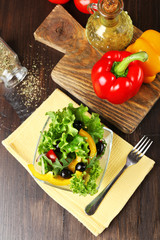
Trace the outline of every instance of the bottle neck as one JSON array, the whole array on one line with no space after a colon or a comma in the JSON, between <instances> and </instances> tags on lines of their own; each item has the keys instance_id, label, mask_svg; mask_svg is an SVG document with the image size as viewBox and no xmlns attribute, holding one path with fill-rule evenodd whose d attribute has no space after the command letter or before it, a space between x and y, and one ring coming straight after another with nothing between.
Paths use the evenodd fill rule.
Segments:
<instances>
[{"instance_id":1,"label":"bottle neck","mask_svg":"<svg viewBox=\"0 0 160 240\"><path fill-rule=\"evenodd\" d=\"M110 18L110 19L105 17L101 15L100 16L100 20L103 25L107 27L113 27L118 24L119 20L119 15L114 18Z\"/></svg>"},{"instance_id":2,"label":"bottle neck","mask_svg":"<svg viewBox=\"0 0 160 240\"><path fill-rule=\"evenodd\" d=\"M112 27L116 25L118 23L119 19L119 15L123 10L124 7L123 0L99 0L97 5L97 9L100 15L100 17L102 24L108 27Z\"/></svg>"}]
</instances>

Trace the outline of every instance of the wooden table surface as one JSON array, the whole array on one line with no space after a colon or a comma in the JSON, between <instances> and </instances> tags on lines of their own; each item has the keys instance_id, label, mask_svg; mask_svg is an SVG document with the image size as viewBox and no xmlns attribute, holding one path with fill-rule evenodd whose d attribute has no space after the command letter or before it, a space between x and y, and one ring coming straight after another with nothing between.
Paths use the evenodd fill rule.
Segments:
<instances>
[{"instance_id":1,"label":"wooden table surface","mask_svg":"<svg viewBox=\"0 0 160 240\"><path fill-rule=\"evenodd\" d=\"M117 217L113 220L108 229L96 238L75 218L44 193L27 172L1 144L0 147L0 239L5 240L44 240L48 239L57 240L80 240L84 239L111 240L160 240L160 135L160 100L158 100L151 110L138 127L133 133L129 135L123 133L107 122L103 118L103 122L123 138L134 145L139 139L144 134L150 137L154 142L151 148L146 154L156 162L153 169L139 187L126 205ZM55 5L46 0L41 1L35 0L14 0L10 1L0 0L0 35L18 55L21 62L29 71L28 78L20 85L14 89L10 90L5 89L4 85L0 82L0 137L1 141L11 134L53 91L57 86L66 93L66 91L53 82L50 75L51 71L58 61L62 58L63 54L42 44L35 41L33 35L34 32L55 6ZM151 28L160 32L160 5L159 0L124 0L125 7L132 19L135 26L144 31ZM84 28L89 16L77 11L72 0L63 6ZM69 96L76 100L70 93Z\"/></svg>"}]
</instances>

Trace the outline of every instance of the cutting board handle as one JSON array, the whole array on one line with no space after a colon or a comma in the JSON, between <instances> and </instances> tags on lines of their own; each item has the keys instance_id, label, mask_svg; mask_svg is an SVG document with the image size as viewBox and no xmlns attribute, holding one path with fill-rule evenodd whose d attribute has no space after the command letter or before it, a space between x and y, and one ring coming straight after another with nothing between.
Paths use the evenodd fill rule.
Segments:
<instances>
[{"instance_id":1,"label":"cutting board handle","mask_svg":"<svg viewBox=\"0 0 160 240\"><path fill-rule=\"evenodd\" d=\"M65 54L74 54L80 47L84 46L84 48L88 46L87 40L85 34L85 30L68 12L60 5L56 5L56 6L41 25L34 33L34 35L35 39L59 51ZM41 40L40 38L41 35Z\"/></svg>"}]
</instances>

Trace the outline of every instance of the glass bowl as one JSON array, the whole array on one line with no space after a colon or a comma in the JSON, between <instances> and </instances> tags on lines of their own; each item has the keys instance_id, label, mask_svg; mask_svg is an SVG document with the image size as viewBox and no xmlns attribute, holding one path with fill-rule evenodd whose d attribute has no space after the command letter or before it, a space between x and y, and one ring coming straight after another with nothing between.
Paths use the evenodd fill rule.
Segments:
<instances>
[{"instance_id":1,"label":"glass bowl","mask_svg":"<svg viewBox=\"0 0 160 240\"><path fill-rule=\"evenodd\" d=\"M107 144L105 149L105 153L103 155L99 160L100 166L102 169L101 173L96 182L97 186L97 190L98 190L102 182L107 169L107 167L109 160L110 155L112 146L113 134L112 130L108 129L107 127L103 127L104 131L103 139L104 139ZM38 151L38 147L41 141L41 139L43 132L47 130L49 127L50 121L50 117L48 117L41 131L36 147L33 160L33 164L35 168L38 172L41 172L41 168L36 161L39 155ZM33 176L35 179L53 187L64 190L71 191L71 190L69 187L69 185L61 186L59 186L51 184L50 183L39 179Z\"/></svg>"}]
</instances>

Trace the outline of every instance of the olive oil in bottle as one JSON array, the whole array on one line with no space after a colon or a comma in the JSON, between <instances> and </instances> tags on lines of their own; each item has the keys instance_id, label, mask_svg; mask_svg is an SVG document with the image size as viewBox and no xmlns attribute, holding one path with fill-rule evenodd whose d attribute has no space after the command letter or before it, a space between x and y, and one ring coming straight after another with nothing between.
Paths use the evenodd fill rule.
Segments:
<instances>
[{"instance_id":1,"label":"olive oil in bottle","mask_svg":"<svg viewBox=\"0 0 160 240\"><path fill-rule=\"evenodd\" d=\"M97 4L93 3L89 4L88 8L91 14L92 14L89 18L86 27L86 35L89 42L94 48L104 53L110 50L122 50L126 48L129 44L132 39L133 35L133 26L132 21L130 17L127 12L123 10L124 7L123 0L99 0Z\"/></svg>"}]
</instances>

